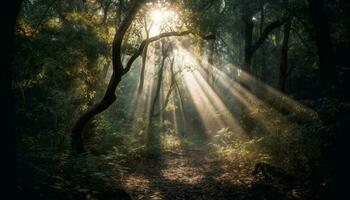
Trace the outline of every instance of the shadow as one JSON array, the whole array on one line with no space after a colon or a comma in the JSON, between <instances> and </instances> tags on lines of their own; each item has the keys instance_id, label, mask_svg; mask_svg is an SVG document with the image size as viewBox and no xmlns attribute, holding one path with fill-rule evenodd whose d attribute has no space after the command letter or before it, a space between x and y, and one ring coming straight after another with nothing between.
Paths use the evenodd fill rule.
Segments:
<instances>
[{"instance_id":1,"label":"shadow","mask_svg":"<svg viewBox=\"0 0 350 200\"><path fill-rule=\"evenodd\" d=\"M229 173L236 174L229 171L230 167L229 164L217 159L208 160L208 155L211 154L209 146L205 142L201 143L193 144L177 152L165 153L157 159L144 159L138 162L134 169L132 174L124 180L125 189L130 192L134 199L161 199L165 200L188 199L221 199L225 200L238 199L256 200L258 199L277 200L291 199L291 188L275 184L254 180L249 183L236 181L233 177L225 179L220 177ZM236 177L242 172L237 170Z\"/></svg>"}]
</instances>

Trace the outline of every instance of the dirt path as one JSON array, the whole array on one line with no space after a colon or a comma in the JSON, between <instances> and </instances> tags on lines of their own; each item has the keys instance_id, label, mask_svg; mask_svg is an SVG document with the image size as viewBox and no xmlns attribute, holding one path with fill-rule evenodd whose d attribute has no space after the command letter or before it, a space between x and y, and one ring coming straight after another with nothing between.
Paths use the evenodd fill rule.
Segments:
<instances>
[{"instance_id":1,"label":"dirt path","mask_svg":"<svg viewBox=\"0 0 350 200\"><path fill-rule=\"evenodd\" d=\"M122 181L122 187L130 193L134 199L139 200L143 199L152 200L164 199L168 200L187 199L192 200L223 199L290 199L288 194L283 190L283 187L276 187L266 184L257 183L255 179L250 175L251 169L247 169L246 166L238 164L234 166L223 163L214 156L208 154L208 148L205 146L198 146L190 149L164 152L160 158L156 160L140 160L134 168L132 173L126 176Z\"/></svg>"}]
</instances>

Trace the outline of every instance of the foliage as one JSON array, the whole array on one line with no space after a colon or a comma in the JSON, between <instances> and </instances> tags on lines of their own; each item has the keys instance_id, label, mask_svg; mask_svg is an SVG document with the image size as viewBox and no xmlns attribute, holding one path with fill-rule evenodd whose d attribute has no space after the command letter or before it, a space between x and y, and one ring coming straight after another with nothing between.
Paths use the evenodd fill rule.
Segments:
<instances>
[{"instance_id":1,"label":"foliage","mask_svg":"<svg viewBox=\"0 0 350 200\"><path fill-rule=\"evenodd\" d=\"M312 179L316 174L322 177L318 182L330 179L337 170L333 163L343 160L347 138L350 108L345 90L349 74L348 65L344 64L349 59L341 57L348 43L348 19L344 1L328 1L324 3L331 30L330 36L335 56L333 68L339 79L335 96L322 96L319 72L321 67L315 37L315 32L306 1L296 0L287 1L267 0L252 1L240 0L232 1L222 0L218 1L180 0L149 2L143 6L128 30L121 49L124 61L136 52L145 36L146 22L152 20L147 12L162 6L175 11L181 20L175 27L166 27L166 31L177 31L190 30L193 34L182 40L174 40L173 51L181 44L192 59L198 61L200 69L195 66L197 62L185 63L186 57L172 72L168 65L176 53L171 52L165 62L161 94L155 105L155 110L161 110L158 117L150 115L150 102L154 99L155 81L160 78L157 69L161 62L160 43L149 44L145 73L149 76L142 92L137 93L141 70L141 59L137 60L118 86L116 93L117 99L110 108L93 119L83 131L88 153L75 157L70 155L71 130L78 117L102 98L107 87L112 70L112 43L121 21L127 14L132 1L92 0L81 1L85 7L82 11L76 6L77 1L63 1L59 3L49 0L24 1L17 21L14 59L13 64L14 123L16 138L16 166L19 173L15 179L20 190L48 194L47 199L62 197L66 199L88 198L93 195L118 186L123 177L133 170L134 164L146 159L150 153L159 157L170 152L188 152L199 146L209 146L210 155L228 164L246 165L249 169L259 162L265 162L281 168L301 180ZM285 77L287 81L284 93L275 90L280 79L281 49L283 38L283 25L271 31L252 57L252 71L247 76L242 70L246 51L248 29L250 24L252 44L256 42L271 22L288 19L292 20L288 48L288 71ZM239 137L226 126L210 135L203 118L208 116L223 121L224 112L232 113L245 133L244 137ZM215 34L216 40L205 41L198 35ZM185 82L186 75L198 73L189 84ZM170 101L162 108L168 89ZM190 92L188 87L195 87L196 95ZM211 107L220 111L211 112Z\"/></svg>"}]
</instances>

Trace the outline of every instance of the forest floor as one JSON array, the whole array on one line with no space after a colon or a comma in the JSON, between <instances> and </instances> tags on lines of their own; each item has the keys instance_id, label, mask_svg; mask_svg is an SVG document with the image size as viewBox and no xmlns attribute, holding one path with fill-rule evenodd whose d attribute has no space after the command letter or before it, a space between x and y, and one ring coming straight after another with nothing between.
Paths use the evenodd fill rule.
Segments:
<instances>
[{"instance_id":1,"label":"forest floor","mask_svg":"<svg viewBox=\"0 0 350 200\"><path fill-rule=\"evenodd\" d=\"M252 176L251 173L253 169L243 162L238 161L234 164L222 161L216 156L211 153L207 145L202 144L183 149L178 149L162 152L161 156L157 159L142 159L137 161L131 169L129 174L124 177L121 182L121 186L132 195L135 200L156 200L160 199L165 200L185 200L234 199L303 199L297 188L292 188L285 183L271 182L267 182Z\"/></svg>"}]
</instances>

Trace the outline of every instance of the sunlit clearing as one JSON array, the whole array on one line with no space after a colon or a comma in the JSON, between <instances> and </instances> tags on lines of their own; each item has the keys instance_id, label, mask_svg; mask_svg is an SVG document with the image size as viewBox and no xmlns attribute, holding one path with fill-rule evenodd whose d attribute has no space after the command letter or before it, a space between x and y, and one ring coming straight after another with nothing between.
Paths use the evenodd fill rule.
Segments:
<instances>
[{"instance_id":1,"label":"sunlit clearing","mask_svg":"<svg viewBox=\"0 0 350 200\"><path fill-rule=\"evenodd\" d=\"M194 167L184 165L183 163L189 163L192 161L189 159L183 161L178 159L171 159L167 164L166 168L161 172L164 179L169 181L175 182L175 181L183 184L190 185L194 185L199 183L204 180L202 179L205 177L203 173L199 170ZM175 168L171 166L173 166L178 166Z\"/></svg>"},{"instance_id":2,"label":"sunlit clearing","mask_svg":"<svg viewBox=\"0 0 350 200\"><path fill-rule=\"evenodd\" d=\"M165 29L167 29L174 30L179 22L179 18L177 14L173 11L165 8L155 8L157 9L153 9L150 13L151 22L152 22L150 31L150 35L151 37L156 35L160 33Z\"/></svg>"}]
</instances>

